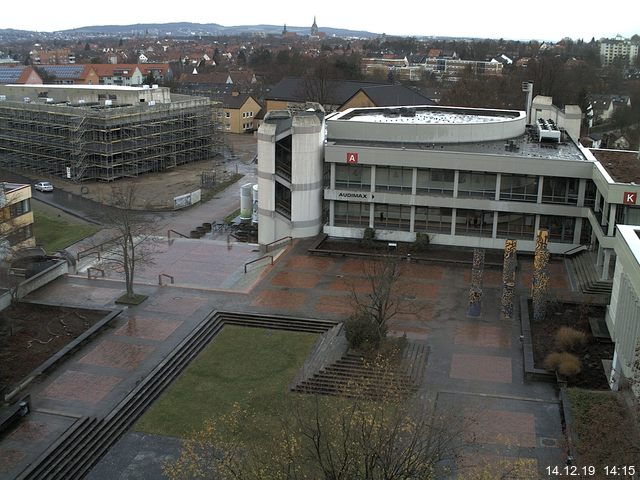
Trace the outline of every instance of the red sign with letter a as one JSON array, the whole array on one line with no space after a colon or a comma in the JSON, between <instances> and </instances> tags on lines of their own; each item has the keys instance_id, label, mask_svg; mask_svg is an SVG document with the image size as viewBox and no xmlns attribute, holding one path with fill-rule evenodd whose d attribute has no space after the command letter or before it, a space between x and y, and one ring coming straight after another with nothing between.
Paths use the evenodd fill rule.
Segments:
<instances>
[{"instance_id":1,"label":"red sign with letter a","mask_svg":"<svg viewBox=\"0 0 640 480\"><path fill-rule=\"evenodd\" d=\"M358 153L352 152L348 152L346 155L346 162L349 164L357 164L358 162Z\"/></svg>"},{"instance_id":2,"label":"red sign with letter a","mask_svg":"<svg viewBox=\"0 0 640 480\"><path fill-rule=\"evenodd\" d=\"M636 205L637 201L637 192L624 192L623 204L627 205Z\"/></svg>"}]
</instances>

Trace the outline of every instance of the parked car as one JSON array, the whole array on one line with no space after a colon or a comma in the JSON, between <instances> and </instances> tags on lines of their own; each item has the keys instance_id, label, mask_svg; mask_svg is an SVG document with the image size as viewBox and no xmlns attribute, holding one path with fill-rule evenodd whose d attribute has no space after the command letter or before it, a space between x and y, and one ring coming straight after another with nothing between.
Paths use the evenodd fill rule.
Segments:
<instances>
[{"instance_id":1,"label":"parked car","mask_svg":"<svg viewBox=\"0 0 640 480\"><path fill-rule=\"evenodd\" d=\"M36 191L37 190L43 192L52 192L54 189L53 185L49 182L45 181L41 181L41 182L36 183L34 187Z\"/></svg>"}]
</instances>

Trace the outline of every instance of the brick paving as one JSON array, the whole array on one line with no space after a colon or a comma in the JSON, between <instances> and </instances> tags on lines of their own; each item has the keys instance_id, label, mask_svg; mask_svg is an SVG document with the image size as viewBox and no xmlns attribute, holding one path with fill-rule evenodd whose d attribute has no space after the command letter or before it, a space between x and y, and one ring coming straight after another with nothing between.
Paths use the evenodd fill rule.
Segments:
<instances>
[{"instance_id":1,"label":"brick paving","mask_svg":"<svg viewBox=\"0 0 640 480\"><path fill-rule=\"evenodd\" d=\"M59 400L65 400L78 401L94 405L101 401L123 378L113 376L94 374L85 372L70 370L66 370L55 380L39 393L44 397Z\"/></svg>"},{"instance_id":2,"label":"brick paving","mask_svg":"<svg viewBox=\"0 0 640 480\"><path fill-rule=\"evenodd\" d=\"M88 364L127 370L131 371L135 370L153 349L151 346L137 345L108 340L104 340L95 348L89 353L81 358L78 362L82 364Z\"/></svg>"},{"instance_id":3,"label":"brick paving","mask_svg":"<svg viewBox=\"0 0 640 480\"><path fill-rule=\"evenodd\" d=\"M279 258L273 267L257 266L253 277L238 272L251 249L210 247L199 241L191 242L184 239L171 262L157 265L146 274L168 270L191 277L180 286L157 286L157 280L135 288L150 297L140 305L127 308L114 323L114 327L96 337L31 391L35 407L87 415L105 415L179 342L213 310L228 310L345 320L352 312L351 289L363 295L368 291L367 271L372 271L372 261L345 257L317 257L306 254L311 241L299 241ZM499 310L501 271L486 268L483 284L482 314L479 319L467 317L467 300L471 266L402 262L399 288L404 299L401 311L389 324L390 333L428 342L430 352L421 396L436 400L437 410L443 405L455 407L458 412L470 412L475 408L484 413L477 417L476 427L469 425L467 435L474 437L476 450L473 458L489 455L508 463L517 459L534 469L563 462L562 435L557 397L551 384L524 383L518 323L500 319ZM113 307L113 301L122 294L122 283L68 276L34 292L31 299L54 302L63 299L75 304ZM73 421L67 417L53 415L61 423L49 433L26 423L0 442L0 471L17 473L36 453L34 444L43 449ZM526 294L530 280L530 258L523 258L518 274L518 289ZM253 285L246 291L216 291L221 285L233 285L237 275ZM560 264L552 264L556 285L563 290L568 286ZM128 461L136 463L136 455L131 454ZM121 465L121 472L128 471L128 465ZM29 435L37 440L29 443Z\"/></svg>"}]
</instances>

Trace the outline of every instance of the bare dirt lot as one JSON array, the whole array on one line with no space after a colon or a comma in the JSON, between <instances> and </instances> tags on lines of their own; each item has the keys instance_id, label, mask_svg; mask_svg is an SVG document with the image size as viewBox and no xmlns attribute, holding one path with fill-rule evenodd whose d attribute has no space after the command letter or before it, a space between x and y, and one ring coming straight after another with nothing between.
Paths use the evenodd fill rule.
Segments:
<instances>
[{"instance_id":1,"label":"bare dirt lot","mask_svg":"<svg viewBox=\"0 0 640 480\"><path fill-rule=\"evenodd\" d=\"M222 154L218 155L211 159L180 166L164 172L145 174L135 178L119 180L111 183L99 182L87 182L80 184L71 182L58 178L48 178L56 188L82 196L101 203L110 204L114 188L125 188L129 185L135 185L135 208L147 210L169 210L173 208L173 198L180 195L188 194L202 188L205 196L208 189L232 179L236 173L244 173L256 156L257 148L256 138L252 135L227 134ZM203 185L202 180L203 174L215 175L215 184Z\"/></svg>"},{"instance_id":2,"label":"bare dirt lot","mask_svg":"<svg viewBox=\"0 0 640 480\"><path fill-rule=\"evenodd\" d=\"M8 389L15 386L33 370L106 315L106 311L91 310L65 307L23 303L18 303L4 310L0 315L0 392L7 393Z\"/></svg>"}]
</instances>

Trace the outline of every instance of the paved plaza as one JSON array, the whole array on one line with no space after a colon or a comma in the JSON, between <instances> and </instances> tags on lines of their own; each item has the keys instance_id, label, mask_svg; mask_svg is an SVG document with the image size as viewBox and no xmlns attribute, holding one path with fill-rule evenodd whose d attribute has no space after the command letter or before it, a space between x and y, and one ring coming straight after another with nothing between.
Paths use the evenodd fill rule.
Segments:
<instances>
[{"instance_id":1,"label":"paved plaza","mask_svg":"<svg viewBox=\"0 0 640 480\"><path fill-rule=\"evenodd\" d=\"M142 305L125 308L109 328L79 350L53 372L30 387L33 411L17 428L0 440L0 478L13 478L81 416L103 416L109 413L167 354L214 310L278 314L343 321L351 312L351 291L367 292L367 272L371 262L355 258L312 256L307 253L312 241L298 241L278 252L274 266L261 265L244 274L243 265L259 255L255 246L234 244L229 250L225 242L181 239L165 245L154 266L143 273L135 290L150 296ZM438 263L403 263L398 290L403 300L401 312L390 322L391 334L426 341L431 349L420 396L435 401L437 408L452 407L475 420L467 426L468 439L477 447L466 459L520 459L534 470L543 471L545 466L564 463L565 454L558 399L552 384L524 383L520 326L516 320L500 320L501 271L486 268L483 284L482 310L479 317L467 317L471 267ZM132 432L125 435L89 475L93 480L146 478L159 472L161 462L178 454L179 440ZM98 308L112 307L124 288L119 278L88 279L85 274L63 277L30 295L29 300L72 304ZM518 288L526 292L531 280L531 257L522 257L518 274ZM552 263L554 290L567 290L569 284L563 263ZM156 282L159 272L174 275L176 284L160 286Z\"/></svg>"}]
</instances>

